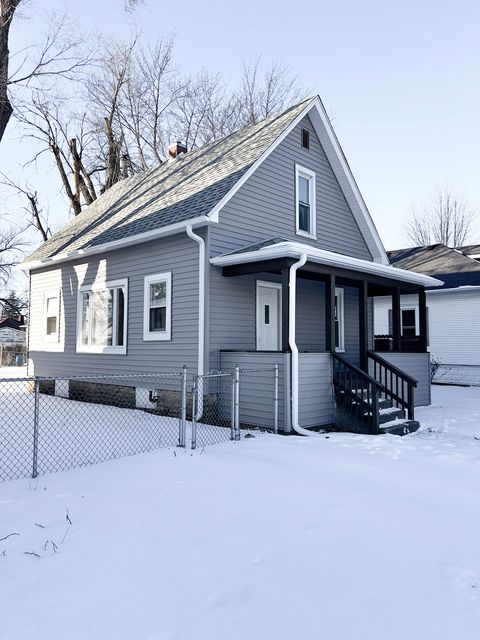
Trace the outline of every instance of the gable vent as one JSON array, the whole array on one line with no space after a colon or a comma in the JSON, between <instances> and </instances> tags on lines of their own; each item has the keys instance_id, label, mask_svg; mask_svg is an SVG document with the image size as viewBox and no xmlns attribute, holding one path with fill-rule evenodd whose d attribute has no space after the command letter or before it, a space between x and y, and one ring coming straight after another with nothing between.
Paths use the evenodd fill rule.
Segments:
<instances>
[{"instance_id":1,"label":"gable vent","mask_svg":"<svg viewBox=\"0 0 480 640\"><path fill-rule=\"evenodd\" d=\"M302 147L308 149L310 148L310 134L308 130L304 128L303 127L301 132L302 138Z\"/></svg>"}]
</instances>

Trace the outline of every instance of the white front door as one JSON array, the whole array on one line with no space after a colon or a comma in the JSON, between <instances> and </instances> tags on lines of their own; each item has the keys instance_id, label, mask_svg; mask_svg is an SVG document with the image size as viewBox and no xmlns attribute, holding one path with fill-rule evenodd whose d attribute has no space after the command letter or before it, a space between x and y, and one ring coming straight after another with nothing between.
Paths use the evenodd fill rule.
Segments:
<instances>
[{"instance_id":1,"label":"white front door","mask_svg":"<svg viewBox=\"0 0 480 640\"><path fill-rule=\"evenodd\" d=\"M268 350L275 351L280 349L281 339L281 285L273 283L261 282L257 282L257 350L263 351Z\"/></svg>"}]
</instances>

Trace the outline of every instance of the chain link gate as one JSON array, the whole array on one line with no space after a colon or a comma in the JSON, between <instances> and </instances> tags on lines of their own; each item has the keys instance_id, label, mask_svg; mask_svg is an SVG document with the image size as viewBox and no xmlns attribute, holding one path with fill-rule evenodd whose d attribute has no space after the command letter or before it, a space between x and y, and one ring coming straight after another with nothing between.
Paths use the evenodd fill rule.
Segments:
<instances>
[{"instance_id":1,"label":"chain link gate","mask_svg":"<svg viewBox=\"0 0 480 640\"><path fill-rule=\"evenodd\" d=\"M230 440L241 440L241 429L266 429L278 434L279 410L279 384L278 363L272 368L241 369L237 366L232 372L213 371L194 378L192 394L192 411L191 448L195 449L199 446L206 446ZM186 436L181 440L186 445ZM186 435L186 423L183 431Z\"/></svg>"},{"instance_id":2,"label":"chain link gate","mask_svg":"<svg viewBox=\"0 0 480 640\"><path fill-rule=\"evenodd\" d=\"M195 377L189 391L187 367L178 373L134 374L104 376L0 378L0 481L31 476L83 466L166 447L180 447L194 449L233 440L240 440L241 430L256 429L278 432L278 367L267 369L241 369L237 366L231 371L214 371Z\"/></svg>"}]
</instances>

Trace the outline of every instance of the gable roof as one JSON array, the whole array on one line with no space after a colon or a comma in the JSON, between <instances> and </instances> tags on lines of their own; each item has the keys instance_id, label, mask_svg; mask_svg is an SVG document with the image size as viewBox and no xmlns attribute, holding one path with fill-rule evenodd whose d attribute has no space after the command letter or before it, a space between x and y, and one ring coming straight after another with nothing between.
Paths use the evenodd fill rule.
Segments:
<instances>
[{"instance_id":1,"label":"gable roof","mask_svg":"<svg viewBox=\"0 0 480 640\"><path fill-rule=\"evenodd\" d=\"M37 268L50 262L59 262L90 254L102 252L181 231L188 225L199 226L218 221L219 212L224 205L303 117L308 114L374 260L384 263L388 262L382 243L359 191L320 99L316 97L305 100L281 113L244 128L219 141L211 143L116 184L104 193L78 216L30 255L22 268Z\"/></svg>"},{"instance_id":2,"label":"gable roof","mask_svg":"<svg viewBox=\"0 0 480 640\"><path fill-rule=\"evenodd\" d=\"M449 289L467 286L480 286L480 263L464 255L461 251L447 247L441 243L425 247L418 247L389 251L388 255L392 264L396 267L414 271L437 278L445 283L439 289Z\"/></svg>"},{"instance_id":3,"label":"gable roof","mask_svg":"<svg viewBox=\"0 0 480 640\"><path fill-rule=\"evenodd\" d=\"M470 257L477 256L475 257L480 256L480 244L476 244L472 245L469 245L456 248L463 253L465 255Z\"/></svg>"},{"instance_id":4,"label":"gable roof","mask_svg":"<svg viewBox=\"0 0 480 640\"><path fill-rule=\"evenodd\" d=\"M0 319L0 329L3 329L8 328L21 331L25 331L25 323L15 319L9 318L2 318L4 319Z\"/></svg>"}]
</instances>

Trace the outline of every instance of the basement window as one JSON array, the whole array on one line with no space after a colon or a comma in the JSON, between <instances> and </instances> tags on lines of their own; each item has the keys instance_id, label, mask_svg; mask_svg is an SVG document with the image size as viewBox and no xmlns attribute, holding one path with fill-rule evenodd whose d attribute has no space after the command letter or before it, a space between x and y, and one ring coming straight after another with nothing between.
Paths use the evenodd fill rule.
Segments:
<instances>
[{"instance_id":1,"label":"basement window","mask_svg":"<svg viewBox=\"0 0 480 640\"><path fill-rule=\"evenodd\" d=\"M144 340L153 341L165 341L171 339L171 272L168 272L160 274L145 276L144 287Z\"/></svg>"},{"instance_id":2,"label":"basement window","mask_svg":"<svg viewBox=\"0 0 480 640\"><path fill-rule=\"evenodd\" d=\"M126 354L127 322L127 280L121 280L79 288L78 300L77 343L77 352L84 353L109 353Z\"/></svg>"}]
</instances>

